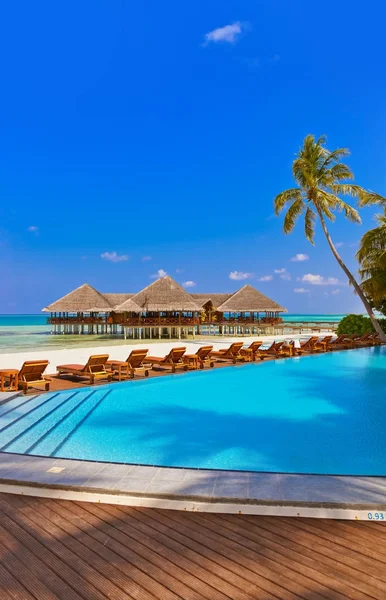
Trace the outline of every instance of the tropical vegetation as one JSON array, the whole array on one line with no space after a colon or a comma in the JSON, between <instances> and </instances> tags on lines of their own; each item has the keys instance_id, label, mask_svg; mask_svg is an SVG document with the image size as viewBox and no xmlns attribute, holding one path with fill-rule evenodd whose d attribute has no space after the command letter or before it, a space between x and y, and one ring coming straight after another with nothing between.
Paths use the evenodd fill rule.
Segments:
<instances>
[{"instance_id":1,"label":"tropical vegetation","mask_svg":"<svg viewBox=\"0 0 386 600\"><path fill-rule=\"evenodd\" d=\"M360 186L353 183L354 175L348 166L340 161L350 153L347 148L339 148L333 151L327 150L325 135L317 139L312 135L307 135L292 165L292 170L297 186L286 190L277 195L274 201L275 214L279 215L289 204L289 206L284 218L283 231L287 234L291 233L299 217L304 214L305 235L309 242L314 244L315 228L316 219L318 218L332 253L362 302L374 328L382 340L386 342L386 335L383 331L374 314L371 304L364 291L340 256L336 247L332 240L327 227L327 220L335 221L335 211L343 211L347 219L355 223L361 223L361 219L357 210L341 198L346 196L356 198L363 204L381 203L386 200L378 194L366 190Z\"/></svg>"},{"instance_id":2,"label":"tropical vegetation","mask_svg":"<svg viewBox=\"0 0 386 600\"><path fill-rule=\"evenodd\" d=\"M360 274L363 280L361 286L371 306L386 316L386 205L385 203L384 213L376 215L377 227L366 232L362 237L359 250L357 253L357 258L360 264Z\"/></svg>"},{"instance_id":3,"label":"tropical vegetation","mask_svg":"<svg viewBox=\"0 0 386 600\"><path fill-rule=\"evenodd\" d=\"M343 318L340 322L338 326L337 333L338 335L345 334L363 335L367 333L374 333L374 328L370 319L364 315L350 314ZM378 321L384 331L386 332L386 319L379 319Z\"/></svg>"}]
</instances>

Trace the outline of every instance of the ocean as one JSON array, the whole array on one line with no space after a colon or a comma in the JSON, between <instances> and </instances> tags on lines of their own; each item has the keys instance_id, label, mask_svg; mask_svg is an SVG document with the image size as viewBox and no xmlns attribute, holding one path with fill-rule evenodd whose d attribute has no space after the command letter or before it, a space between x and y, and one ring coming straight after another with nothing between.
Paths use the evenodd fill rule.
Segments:
<instances>
[{"instance_id":1,"label":"ocean","mask_svg":"<svg viewBox=\"0 0 386 600\"><path fill-rule=\"evenodd\" d=\"M123 339L113 336L99 335L86 336L76 335L50 335L51 327L46 323L47 315L25 315L20 314L16 315L0 315L0 354L33 350L57 350L76 347L90 347L100 345L113 345L120 345L126 343ZM314 323L331 322L339 322L346 314L284 314L283 318L285 322L301 322L306 321Z\"/></svg>"}]
</instances>

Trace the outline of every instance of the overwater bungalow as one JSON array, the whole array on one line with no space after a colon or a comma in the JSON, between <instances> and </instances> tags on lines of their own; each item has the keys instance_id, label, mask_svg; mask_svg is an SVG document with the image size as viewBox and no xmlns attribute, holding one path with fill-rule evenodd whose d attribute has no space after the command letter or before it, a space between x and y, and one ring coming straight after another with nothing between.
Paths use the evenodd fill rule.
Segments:
<instances>
[{"instance_id":1,"label":"overwater bungalow","mask_svg":"<svg viewBox=\"0 0 386 600\"><path fill-rule=\"evenodd\" d=\"M83 285L46 307L42 311L51 313L48 319L53 334L103 334L122 335L126 338L148 339L159 338L180 338L210 332L224 335L253 334L281 323L281 313L288 312L281 305L265 296L251 285L247 284L234 293L191 294L169 276L158 279L137 293L101 293L87 283Z\"/></svg>"}]
</instances>

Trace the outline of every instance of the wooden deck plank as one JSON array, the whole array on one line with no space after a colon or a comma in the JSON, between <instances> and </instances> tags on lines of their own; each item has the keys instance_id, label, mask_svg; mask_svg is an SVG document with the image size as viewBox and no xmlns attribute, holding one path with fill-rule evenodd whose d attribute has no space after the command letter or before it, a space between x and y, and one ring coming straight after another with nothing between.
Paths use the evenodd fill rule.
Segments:
<instances>
[{"instance_id":1,"label":"wooden deck plank","mask_svg":"<svg viewBox=\"0 0 386 600\"><path fill-rule=\"evenodd\" d=\"M37 600L35 595L34 597L24 586L23 587L20 583L15 577L12 572L8 571L1 563L0 565L0 596L1 600Z\"/></svg>"},{"instance_id":2,"label":"wooden deck plank","mask_svg":"<svg viewBox=\"0 0 386 600\"><path fill-rule=\"evenodd\" d=\"M111 595L111 588L115 590L115 585L106 580L107 584L98 572L88 568L87 564L77 556L67 551L61 540L64 536L55 537L47 535L40 527L34 525L27 517L23 516L20 510L12 510L11 496L5 500L3 493L0 498L1 523L15 536L19 543L27 547L59 575L63 576L68 583L78 592L79 597L88 600L103 600ZM122 591L121 598L128 598ZM43 525L44 519L39 521Z\"/></svg>"},{"instance_id":3,"label":"wooden deck plank","mask_svg":"<svg viewBox=\"0 0 386 600\"><path fill-rule=\"evenodd\" d=\"M315 535L311 540L303 537L296 518L296 525L294 530L286 530L284 520L276 523L275 519L267 520L256 523L247 522L242 534L247 539L264 544L264 553L273 551L278 552L277 562L280 564L284 563L291 569L291 563L294 571L301 572L320 583L324 581L326 586L345 597L347 595L358 600L365 598L372 598L372 587L368 583L368 577L364 575L362 569L354 574L356 578L352 578L353 572L351 568L345 564L341 565L342 553L333 552L333 548L326 548L324 553L318 538L316 542ZM375 580L374 585L383 589L383 583ZM239 526L243 527L241 516ZM331 558L330 553L334 553L334 558Z\"/></svg>"},{"instance_id":4,"label":"wooden deck plank","mask_svg":"<svg viewBox=\"0 0 386 600\"><path fill-rule=\"evenodd\" d=\"M386 523L372 523L370 528L364 527L361 525L367 525L367 523L356 522L356 544L364 550L370 546L370 547L382 540L384 541L384 535ZM336 533L342 540L342 544L346 543L349 545L352 540L352 523L348 523L349 527L344 521L337 521L334 529ZM327 532L329 531L322 519L322 523L313 523L314 527L318 527L319 530ZM386 559L386 546L384 546L379 549L380 554ZM306 523L312 523L314 520L305 520Z\"/></svg>"},{"instance_id":5,"label":"wooden deck plank","mask_svg":"<svg viewBox=\"0 0 386 600\"><path fill-rule=\"evenodd\" d=\"M178 572L171 576L152 560L152 551L148 550L145 557L141 555L139 542L134 547L127 536L116 534L115 520L111 518L106 522L103 518L103 514L93 519L92 515L87 510L87 505L81 506L73 505L69 511L66 505L61 506L57 501L51 508L60 516L63 523L76 521L76 525L82 533L82 543L90 544L95 552L101 547L110 552L108 558L112 564L116 564L118 568L126 577L130 574L132 578L136 575L137 581L151 593L162 600L166 593L172 598L178 599L181 593L186 600L197 600L202 597L195 589L178 580ZM104 531L107 526L109 533L108 549L104 545L106 538ZM213 590L213 597L215 597L215 590ZM225 600L223 595L220 600ZM88 541L85 533L89 537Z\"/></svg>"},{"instance_id":6,"label":"wooden deck plank","mask_svg":"<svg viewBox=\"0 0 386 600\"><path fill-rule=\"evenodd\" d=\"M221 543L225 551L227 552L236 545L235 549L239 554L243 556L244 561L248 558L252 563L256 565L258 572L264 574L267 578L277 582L284 586L288 592L298 593L300 594L307 590L316 598L323 598L324 595L317 593L318 583L313 576L313 569L307 569L303 564L301 556L299 561L289 561L280 553L280 545L273 550L265 545L248 540L246 536L234 532L224 526L227 522L221 520L222 516L219 516L219 522L214 523L203 514L194 514L187 517L192 516L192 521L198 525L205 527L206 536L215 543ZM277 567L280 567L280 576L272 577Z\"/></svg>"},{"instance_id":7,"label":"wooden deck plank","mask_svg":"<svg viewBox=\"0 0 386 600\"><path fill-rule=\"evenodd\" d=\"M175 579L174 586L177 593L183 594L184 599L195 597L206 598L210 600L225 600L229 595L207 583L204 577L200 577L199 569L194 569L194 576L192 576L192 563L186 564L182 555L167 550L152 537L143 532L140 533L131 527L129 510L124 513L124 519L120 519L120 514L114 512L108 504L103 507L92 504L88 504L86 508L92 521L96 524L101 522L114 524L114 528L111 534L113 538L121 543L130 547L134 546L136 550L150 562L150 569L157 577L166 575L170 586L170 579ZM173 576L169 574L170 565L173 565Z\"/></svg>"},{"instance_id":8,"label":"wooden deck plank","mask_svg":"<svg viewBox=\"0 0 386 600\"><path fill-rule=\"evenodd\" d=\"M169 519L170 527L174 526L187 537L191 538L217 554L217 560L221 560L230 570L243 568L243 575L247 580L258 583L266 592L281 600L287 598L302 598L305 588L299 585L291 579L291 573L288 578L283 573L283 569L275 572L275 564L265 564L265 559L257 553L241 547L236 543L229 543L226 537L207 528L203 522L197 524L197 519L201 515L192 513L181 513L174 511L168 513L166 518ZM324 600L313 589L315 600ZM218 524L214 523L214 530L219 530Z\"/></svg>"},{"instance_id":9,"label":"wooden deck plank","mask_svg":"<svg viewBox=\"0 0 386 600\"><path fill-rule=\"evenodd\" d=\"M33 554L25 547L15 543L14 539L0 524L0 561L24 586L26 581L29 588L33 590L35 595L38 600L50 600L55 599L58 591L69 600L77 600L79 597L76 592L69 587L66 583ZM33 572L28 571L24 568L26 564L34 564Z\"/></svg>"},{"instance_id":10,"label":"wooden deck plank","mask_svg":"<svg viewBox=\"0 0 386 600\"><path fill-rule=\"evenodd\" d=\"M64 560L71 561L71 552L82 569L82 575L98 582L98 588L106 594L124 598L141 598L141 600L151 600L159 595L148 593L145 589L137 585L134 580L122 579L122 584L119 571L110 563L118 558L108 549L104 547L103 560L95 549L90 550L86 536L69 521L62 520L44 506L44 502L38 502L38 511L36 505L29 505L32 499L25 497L25 507L22 512L37 528L39 527L50 536L60 540L65 548L62 552ZM61 524L65 525L62 529Z\"/></svg>"},{"instance_id":11,"label":"wooden deck plank","mask_svg":"<svg viewBox=\"0 0 386 600\"><path fill-rule=\"evenodd\" d=\"M148 535L152 541L157 543L163 555L170 561L170 557L179 557L179 564L184 564L186 568L192 569L192 573L201 579L209 582L219 590L227 594L232 598L236 597L241 600L255 598L260 589L256 586L247 582L237 574L222 568L216 561L212 561L207 555L203 556L201 546L190 541L184 536L172 531L169 527L165 526L156 519L149 516L156 517L155 512L145 514L140 510L132 510L129 515L126 511L121 511L121 517L141 536ZM119 511L119 507L114 507L115 511Z\"/></svg>"},{"instance_id":12,"label":"wooden deck plank","mask_svg":"<svg viewBox=\"0 0 386 600\"><path fill-rule=\"evenodd\" d=\"M278 565L283 565L287 568L292 570L294 574L300 574L312 581L317 585L323 585L332 591L337 598L346 598L347 596L361 600L365 597L362 592L352 589L350 580L346 582L336 571L334 561L324 562L313 547L310 548L299 543L297 534L293 536L283 537L279 524L278 528L266 529L258 524L244 528L241 522L239 522L239 532L247 540L262 547L262 552L276 561ZM232 527L232 523L225 519L224 529Z\"/></svg>"},{"instance_id":13,"label":"wooden deck plank","mask_svg":"<svg viewBox=\"0 0 386 600\"><path fill-rule=\"evenodd\" d=\"M130 600L349 600L383 600L386 596L385 554L386 524L347 522L311 519L260 517L181 512L44 499L0 494L0 600Z\"/></svg>"},{"instance_id":14,"label":"wooden deck plank","mask_svg":"<svg viewBox=\"0 0 386 600\"><path fill-rule=\"evenodd\" d=\"M366 580L370 574L384 583L386 581L385 557L378 553L372 552L372 556L368 556L366 552L367 548L362 548L358 543L353 551L351 544L341 544L338 535L332 535L324 531L319 529L312 524L300 522L296 523L297 533L297 540L303 540L310 548L315 535L318 535L318 551L323 554L340 563L344 563L354 568L359 572L364 573ZM288 527L288 531L293 531L294 524L284 519L280 526L284 528Z\"/></svg>"}]
</instances>

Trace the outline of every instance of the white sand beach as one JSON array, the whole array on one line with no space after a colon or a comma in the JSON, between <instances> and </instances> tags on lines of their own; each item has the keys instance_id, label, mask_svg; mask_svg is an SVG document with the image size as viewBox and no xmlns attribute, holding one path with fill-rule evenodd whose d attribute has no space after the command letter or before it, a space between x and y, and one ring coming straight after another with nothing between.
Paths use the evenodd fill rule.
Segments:
<instances>
[{"instance_id":1,"label":"white sand beach","mask_svg":"<svg viewBox=\"0 0 386 600\"><path fill-rule=\"evenodd\" d=\"M80 347L55 350L30 351L14 353L6 353L0 354L0 369L12 368L16 369L20 369L23 363L28 360L40 359L49 360L48 374L55 374L57 365L72 363L85 364L90 355L95 354L109 354L111 359L121 360L125 360L133 349L146 347L149 348L149 354L155 356L165 356L173 347L184 346L187 348L187 353L194 353L199 346L211 344L215 350L229 346L232 342L243 341L247 347L253 340L262 340L268 344L274 340L293 339L299 338L299 336L287 335L289 336L265 336L210 338L195 340L176 340L165 342L148 341L137 344L135 343L128 343L124 345L110 345L90 347ZM301 339L309 338L311 334L302 334ZM319 336L328 335L328 332L320 332Z\"/></svg>"}]
</instances>

